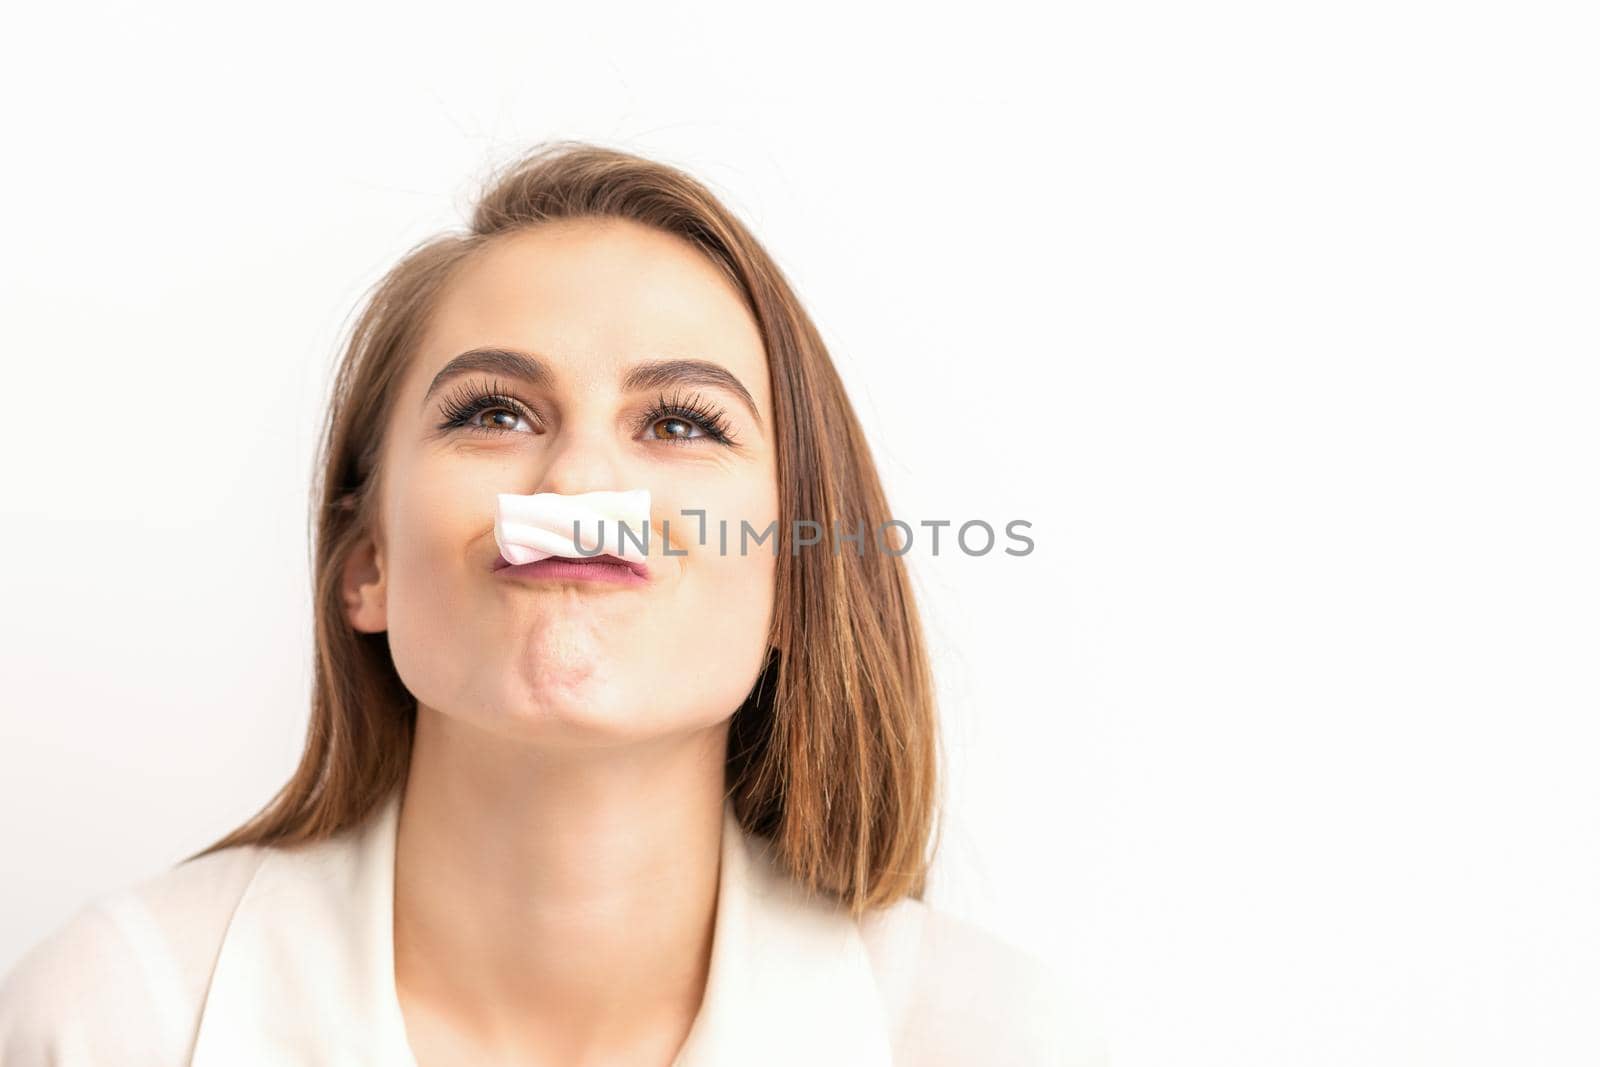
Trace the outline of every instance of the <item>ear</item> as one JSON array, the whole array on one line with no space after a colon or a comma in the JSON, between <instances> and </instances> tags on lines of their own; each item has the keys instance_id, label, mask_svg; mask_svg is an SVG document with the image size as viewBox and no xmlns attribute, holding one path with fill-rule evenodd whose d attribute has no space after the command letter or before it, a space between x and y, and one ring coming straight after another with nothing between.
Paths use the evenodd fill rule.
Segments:
<instances>
[{"instance_id":1,"label":"ear","mask_svg":"<svg viewBox=\"0 0 1600 1067\"><path fill-rule=\"evenodd\" d=\"M341 575L340 587L348 621L355 630L366 633L378 633L387 631L386 578L382 549L369 537L365 537L351 553L344 565Z\"/></svg>"}]
</instances>

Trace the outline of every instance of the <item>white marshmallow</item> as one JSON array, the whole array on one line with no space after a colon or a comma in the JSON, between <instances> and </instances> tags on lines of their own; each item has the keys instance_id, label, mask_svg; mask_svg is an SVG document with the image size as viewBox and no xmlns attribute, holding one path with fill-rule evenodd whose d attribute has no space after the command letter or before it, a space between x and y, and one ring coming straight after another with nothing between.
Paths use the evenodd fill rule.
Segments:
<instances>
[{"instance_id":1,"label":"white marshmallow","mask_svg":"<svg viewBox=\"0 0 1600 1067\"><path fill-rule=\"evenodd\" d=\"M493 532L502 557L514 566L553 556L577 558L607 553L630 561L647 562L647 555L638 548L639 543L649 544L650 490L643 489L627 491L598 491L578 494L540 493L528 495L497 493L497 515ZM578 542L574 541L574 522L578 524ZM625 538L622 532L623 523L628 530ZM603 549L600 540L602 532L605 540Z\"/></svg>"}]
</instances>

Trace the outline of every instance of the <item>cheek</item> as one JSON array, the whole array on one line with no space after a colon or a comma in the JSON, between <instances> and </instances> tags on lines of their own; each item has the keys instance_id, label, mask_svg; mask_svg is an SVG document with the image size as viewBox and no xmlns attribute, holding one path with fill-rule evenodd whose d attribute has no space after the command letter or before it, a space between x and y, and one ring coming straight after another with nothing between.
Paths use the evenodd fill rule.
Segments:
<instances>
[{"instance_id":1,"label":"cheek","mask_svg":"<svg viewBox=\"0 0 1600 1067\"><path fill-rule=\"evenodd\" d=\"M745 555L740 556L736 542L731 542L728 555L711 554L701 565L702 592L707 602L704 618L709 626L722 633L753 633L756 638L764 640L769 626L774 597L773 585L777 560L769 543L758 547L751 545Z\"/></svg>"},{"instance_id":2,"label":"cheek","mask_svg":"<svg viewBox=\"0 0 1600 1067\"><path fill-rule=\"evenodd\" d=\"M430 477L425 466L411 469L397 484L404 490L388 502L386 513L386 592L389 644L396 670L414 695L435 707L460 685L458 676L468 665L453 651L446 635L482 612L473 597L479 575L472 574L465 548L484 523L482 498L484 490L470 479Z\"/></svg>"},{"instance_id":3,"label":"cheek","mask_svg":"<svg viewBox=\"0 0 1600 1067\"><path fill-rule=\"evenodd\" d=\"M775 486L754 484L754 478L745 480L733 492L664 494L658 506L671 522L673 540L687 555L680 559L680 581L651 604L641 640L653 648L635 661L658 684L665 682L685 705L692 705L702 714L730 715L749 692L765 662L775 594L776 556L774 550L777 504ZM748 537L743 555L740 551L741 519L756 533L775 527L763 543ZM682 509L704 508L704 544L699 543L701 520L682 513Z\"/></svg>"},{"instance_id":4,"label":"cheek","mask_svg":"<svg viewBox=\"0 0 1600 1067\"><path fill-rule=\"evenodd\" d=\"M396 593L403 599L402 609L414 611L440 607L460 597L468 585L466 546L492 522L493 488L486 480L463 476L471 470L460 464L418 464L404 483L404 492L389 502L390 605L392 610Z\"/></svg>"},{"instance_id":5,"label":"cheek","mask_svg":"<svg viewBox=\"0 0 1600 1067\"><path fill-rule=\"evenodd\" d=\"M714 528L705 547L692 547L682 586L662 606L671 614L660 632L671 637L661 642L660 670L672 673L682 685L701 691L707 705L730 713L749 691L765 660L773 606L776 562L771 539L759 547L752 543L741 557L736 532L730 529L728 554L720 554Z\"/></svg>"}]
</instances>

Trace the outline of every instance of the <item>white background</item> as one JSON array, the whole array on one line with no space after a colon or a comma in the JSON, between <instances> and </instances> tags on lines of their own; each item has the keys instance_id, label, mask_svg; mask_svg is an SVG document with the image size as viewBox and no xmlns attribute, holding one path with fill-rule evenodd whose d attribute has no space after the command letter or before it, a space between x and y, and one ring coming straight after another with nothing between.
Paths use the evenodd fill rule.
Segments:
<instances>
[{"instance_id":1,"label":"white background","mask_svg":"<svg viewBox=\"0 0 1600 1067\"><path fill-rule=\"evenodd\" d=\"M586 138L689 168L763 238L820 324L867 426L899 517L1032 521L1031 557L911 554L936 656L954 779L933 902L1047 955L1102 1024L1116 1067L1594 1063L1600 1060L1600 669L1597 334L1600 264L1597 35L1583 4L1237 3L878 9L516 4L307 8L96 4L12 14L0 48L4 116L1 544L0 969L94 895L155 873L244 820L286 779L304 738L310 650L306 508L314 435L339 338L361 294L408 246L463 219L486 170L546 137Z\"/></svg>"}]
</instances>

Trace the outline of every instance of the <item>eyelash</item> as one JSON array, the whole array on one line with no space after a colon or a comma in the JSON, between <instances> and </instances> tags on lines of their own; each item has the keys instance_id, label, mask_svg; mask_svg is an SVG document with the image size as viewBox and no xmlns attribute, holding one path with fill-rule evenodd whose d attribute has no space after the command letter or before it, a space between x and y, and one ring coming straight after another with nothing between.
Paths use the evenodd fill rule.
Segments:
<instances>
[{"instance_id":1,"label":"eyelash","mask_svg":"<svg viewBox=\"0 0 1600 1067\"><path fill-rule=\"evenodd\" d=\"M470 432L492 435L515 432L476 425L471 420L486 411L505 410L532 418L532 413L519 401L509 396L499 382L493 382L487 391L475 385L464 386L449 394L441 404L445 420L440 426L441 430L464 429ZM675 394L670 398L659 394L654 406L636 422L636 432L642 432L661 419L672 418L696 424L709 440L732 447L736 442L729 429L725 413L696 394L685 397ZM679 446L692 444L702 438L669 437L653 439Z\"/></svg>"}]
</instances>

